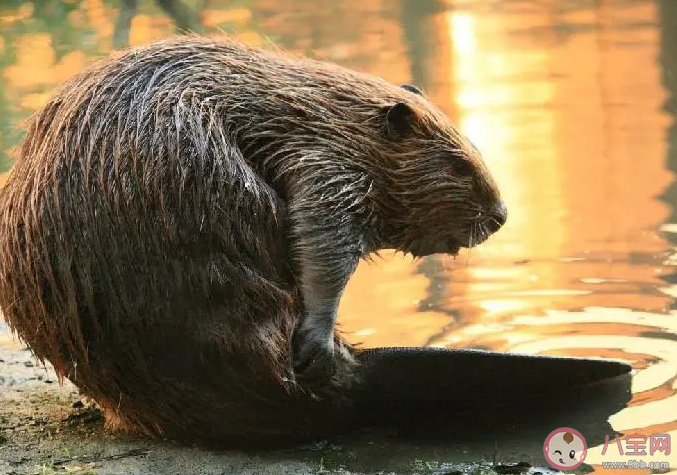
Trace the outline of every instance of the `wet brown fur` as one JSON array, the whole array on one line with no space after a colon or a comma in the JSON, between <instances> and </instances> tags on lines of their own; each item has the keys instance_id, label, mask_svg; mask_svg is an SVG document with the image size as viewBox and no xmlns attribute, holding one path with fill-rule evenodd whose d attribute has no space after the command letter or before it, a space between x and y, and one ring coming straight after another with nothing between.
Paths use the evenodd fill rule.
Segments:
<instances>
[{"instance_id":1,"label":"wet brown fur","mask_svg":"<svg viewBox=\"0 0 677 475\"><path fill-rule=\"evenodd\" d=\"M40 359L51 361L61 378L68 378L103 407L109 421L119 428L186 440L228 443L323 436L336 431L340 421L319 425L316 418L331 418L331 405L349 403L340 397L352 379L352 348L337 334L337 372L329 383L309 390L295 379L290 341L304 311L294 257L297 243L289 233L301 215L312 221L319 202L329 219L352 222L333 242L315 242L316 246L350 247L354 242L353 229L361 230L361 254L389 247L424 256L451 242L481 241L487 233L472 219L498 199L498 191L476 151L425 98L382 80L328 64L244 46L226 39L181 37L134 49L99 62L67 82L32 120L11 177L0 195L0 306L9 325ZM415 113L409 134L399 141L388 135L384 112L395 103L406 103Z\"/></svg>"}]
</instances>

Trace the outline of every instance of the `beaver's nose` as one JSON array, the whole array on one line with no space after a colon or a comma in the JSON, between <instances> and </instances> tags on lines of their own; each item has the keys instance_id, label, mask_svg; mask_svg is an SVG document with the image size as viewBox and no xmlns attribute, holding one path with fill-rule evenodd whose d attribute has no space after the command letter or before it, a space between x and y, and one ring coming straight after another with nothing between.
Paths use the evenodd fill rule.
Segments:
<instances>
[{"instance_id":1,"label":"beaver's nose","mask_svg":"<svg viewBox=\"0 0 677 475\"><path fill-rule=\"evenodd\" d=\"M505 223L507 219L507 209L504 202L500 200L500 202L496 204L488 211L487 216L484 223L489 233L494 233L500 229Z\"/></svg>"}]
</instances>

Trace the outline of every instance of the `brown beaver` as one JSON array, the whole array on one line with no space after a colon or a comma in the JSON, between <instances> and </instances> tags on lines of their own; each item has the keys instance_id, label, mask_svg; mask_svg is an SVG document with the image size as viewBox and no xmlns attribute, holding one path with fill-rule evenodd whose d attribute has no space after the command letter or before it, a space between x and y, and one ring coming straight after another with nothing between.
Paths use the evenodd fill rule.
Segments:
<instances>
[{"instance_id":1,"label":"brown beaver","mask_svg":"<svg viewBox=\"0 0 677 475\"><path fill-rule=\"evenodd\" d=\"M110 423L125 429L186 440L236 443L322 436L334 432L340 424L338 407L351 404L345 393L355 376L355 351L334 330L337 307L343 291L360 258L385 247L419 255L456 252L482 242L506 221L506 210L496 185L476 149L415 86L394 86L383 80L330 64L245 46L230 40L190 36L170 39L134 49L99 62L67 82L31 121L12 174L0 198L0 305L10 326L40 359L51 361L59 375L70 380L102 406Z\"/></svg>"}]
</instances>

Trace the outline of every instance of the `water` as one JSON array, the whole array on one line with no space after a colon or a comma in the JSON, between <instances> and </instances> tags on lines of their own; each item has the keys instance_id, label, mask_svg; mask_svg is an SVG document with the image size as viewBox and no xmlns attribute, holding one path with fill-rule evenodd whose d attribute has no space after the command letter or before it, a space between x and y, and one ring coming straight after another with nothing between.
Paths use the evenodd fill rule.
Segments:
<instances>
[{"instance_id":1,"label":"water","mask_svg":"<svg viewBox=\"0 0 677 475\"><path fill-rule=\"evenodd\" d=\"M399 0L258 0L231 2L211 0L200 16L204 31L223 30L249 43L265 45L269 40L287 49L379 75L393 83L417 83L480 148L501 187L510 213L507 225L484 245L455 259L437 256L417 261L387 253L374 264L361 265L349 286L340 308L340 323L350 339L367 345L427 345L560 355L609 357L629 361L636 369L631 404L608 420L614 430L629 434L677 433L677 317L674 310L677 293L677 230L675 172L677 165L674 94L677 87L677 2L673 0ZM48 96L54 86L128 37L131 44L140 44L174 33L172 20L151 2L142 2L127 33L115 2L101 0L35 1L4 0L0 10L0 165L7 171L12 161L11 147L22 135L15 127ZM628 460L619 456L613 440L608 452L601 456L602 445L590 448L586 461L596 467L603 461ZM677 455L638 458L668 461L677 468Z\"/></svg>"}]
</instances>

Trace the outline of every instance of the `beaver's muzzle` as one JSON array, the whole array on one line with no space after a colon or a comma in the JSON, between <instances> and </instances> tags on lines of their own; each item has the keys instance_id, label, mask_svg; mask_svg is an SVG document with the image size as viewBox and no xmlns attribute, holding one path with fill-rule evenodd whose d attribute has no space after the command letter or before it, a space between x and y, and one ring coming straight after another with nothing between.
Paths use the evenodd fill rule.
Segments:
<instances>
[{"instance_id":1,"label":"beaver's muzzle","mask_svg":"<svg viewBox=\"0 0 677 475\"><path fill-rule=\"evenodd\" d=\"M500 201L491 208L488 212L485 218L483 223L486 230L490 235L496 232L506 223L507 219L507 209L504 202Z\"/></svg>"}]
</instances>

